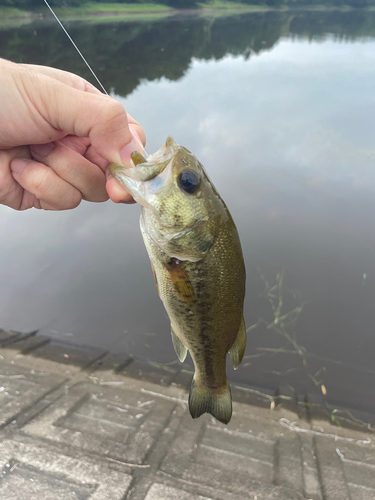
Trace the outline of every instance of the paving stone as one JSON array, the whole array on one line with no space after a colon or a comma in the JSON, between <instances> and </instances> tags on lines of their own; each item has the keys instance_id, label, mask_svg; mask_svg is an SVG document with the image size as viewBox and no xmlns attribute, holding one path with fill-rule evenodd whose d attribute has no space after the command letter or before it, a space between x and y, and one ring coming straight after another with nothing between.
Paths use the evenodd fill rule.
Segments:
<instances>
[{"instance_id":1,"label":"paving stone","mask_svg":"<svg viewBox=\"0 0 375 500\"><path fill-rule=\"evenodd\" d=\"M122 370L134 360L133 356L127 353L117 353L113 354L109 354L102 358L94 362L90 367L93 371L97 371L110 370L116 373L120 372Z\"/></svg>"},{"instance_id":2,"label":"paving stone","mask_svg":"<svg viewBox=\"0 0 375 500\"><path fill-rule=\"evenodd\" d=\"M266 482L272 482L273 476L274 446L273 442L259 439L249 435L225 432L225 429L218 429L207 426L199 443L195 457L195 462L200 463L204 466L208 466L225 469L229 471L238 472L242 472L256 479Z\"/></svg>"},{"instance_id":3,"label":"paving stone","mask_svg":"<svg viewBox=\"0 0 375 500\"><path fill-rule=\"evenodd\" d=\"M247 434L241 432L231 431L224 427L220 426L219 428L208 425L205 429L203 436L201 438L200 445L212 448L217 446L219 444L222 451L230 453L235 453L244 457L252 458L264 462L272 464L274 459L275 440L258 438L249 433Z\"/></svg>"},{"instance_id":4,"label":"paving stone","mask_svg":"<svg viewBox=\"0 0 375 500\"><path fill-rule=\"evenodd\" d=\"M169 386L174 379L178 373L180 367L168 366L154 362L148 362L139 360L135 360L124 368L121 373L127 376L136 378L138 380L145 380L149 381L165 386Z\"/></svg>"},{"instance_id":5,"label":"paving stone","mask_svg":"<svg viewBox=\"0 0 375 500\"><path fill-rule=\"evenodd\" d=\"M373 428L361 426L356 428L344 427L337 425L332 425L332 420L320 419L316 419L311 421L311 426L313 430L317 430L321 434L323 434L328 437L332 437L340 441L349 443L358 441L358 444L363 443L367 445L372 442L375 442L375 434Z\"/></svg>"},{"instance_id":6,"label":"paving stone","mask_svg":"<svg viewBox=\"0 0 375 500\"><path fill-rule=\"evenodd\" d=\"M303 475L302 466L301 447L300 436L297 434L291 434L278 439L275 455L276 455L276 461L274 474L275 476L275 484L287 487L299 491L303 491Z\"/></svg>"},{"instance_id":7,"label":"paving stone","mask_svg":"<svg viewBox=\"0 0 375 500\"><path fill-rule=\"evenodd\" d=\"M344 462L364 463L370 466L375 467L375 441L365 435L361 437L367 439L356 439L350 440L350 438L339 440L336 444L336 450Z\"/></svg>"},{"instance_id":8,"label":"paving stone","mask_svg":"<svg viewBox=\"0 0 375 500\"><path fill-rule=\"evenodd\" d=\"M76 498L79 500L84 500L88 499L95 488L94 485L86 485L78 484L74 481L64 480L42 472L38 471L31 467L18 462L10 461L10 466L2 471L3 484L0 483L0 492L5 499L16 498L21 490L27 494L27 499L50 499L53 494L53 500L64 500L67 498ZM8 472L12 469L11 473Z\"/></svg>"},{"instance_id":9,"label":"paving stone","mask_svg":"<svg viewBox=\"0 0 375 500\"><path fill-rule=\"evenodd\" d=\"M1 347L11 343L15 341L21 336L21 332L16 332L10 331L0 328L0 345Z\"/></svg>"},{"instance_id":10,"label":"paving stone","mask_svg":"<svg viewBox=\"0 0 375 500\"><path fill-rule=\"evenodd\" d=\"M198 495L214 500L298 500L303 500L299 494L280 487L268 484L263 484L258 481L250 481L248 485L249 489L245 492L238 493L214 487L215 485L201 484L175 478L159 471L155 477L155 482L172 487L179 491L187 492L193 495ZM133 500L139 497L129 497L129 500Z\"/></svg>"},{"instance_id":11,"label":"paving stone","mask_svg":"<svg viewBox=\"0 0 375 500\"><path fill-rule=\"evenodd\" d=\"M316 439L320 468L325 470L322 473L323 488L327 493L327 499L336 498L335 494L333 491L334 481L341 483L341 491L348 491L347 498L366 500L371 500L375 499L375 447L370 440L356 440L351 437L337 436L336 439L324 439L322 436ZM328 467L335 470L331 477L326 477Z\"/></svg>"},{"instance_id":12,"label":"paving stone","mask_svg":"<svg viewBox=\"0 0 375 500\"><path fill-rule=\"evenodd\" d=\"M275 394L275 401L276 405L282 405L282 407L291 411L298 413L296 393L288 386L282 386L278 388Z\"/></svg>"},{"instance_id":13,"label":"paving stone","mask_svg":"<svg viewBox=\"0 0 375 500\"><path fill-rule=\"evenodd\" d=\"M308 409L308 405L307 396L304 394L298 394L296 395L297 405L297 413L300 419L307 421L309 421L310 417Z\"/></svg>"},{"instance_id":14,"label":"paving stone","mask_svg":"<svg viewBox=\"0 0 375 500\"><path fill-rule=\"evenodd\" d=\"M349 490L353 499L358 500L374 500L375 496L375 490L373 489L367 489L361 486L354 485L349 483Z\"/></svg>"},{"instance_id":15,"label":"paving stone","mask_svg":"<svg viewBox=\"0 0 375 500\"><path fill-rule=\"evenodd\" d=\"M306 498L313 500L323 500L319 479L319 475L317 467L317 458L314 449L313 435L300 435L303 470L303 489Z\"/></svg>"},{"instance_id":16,"label":"paving stone","mask_svg":"<svg viewBox=\"0 0 375 500\"><path fill-rule=\"evenodd\" d=\"M15 349L21 353L26 354L47 344L50 342L50 338L44 335L31 334L33 335L25 335L21 337L9 346L10 349Z\"/></svg>"},{"instance_id":17,"label":"paving stone","mask_svg":"<svg viewBox=\"0 0 375 500\"><path fill-rule=\"evenodd\" d=\"M232 401L235 401L264 408L269 408L274 401L274 396L273 392L266 389L255 388L245 387L238 385L231 384Z\"/></svg>"},{"instance_id":18,"label":"paving stone","mask_svg":"<svg viewBox=\"0 0 375 500\"><path fill-rule=\"evenodd\" d=\"M61 342L53 339L51 342L31 352L33 356L39 357L62 364L77 366L82 369L88 366L99 357L103 356L106 352L104 349L73 344L66 342Z\"/></svg>"},{"instance_id":19,"label":"paving stone","mask_svg":"<svg viewBox=\"0 0 375 500\"><path fill-rule=\"evenodd\" d=\"M149 450L161 433L174 408L176 403L159 399L152 399L147 395L142 395L119 385L113 386L98 386L94 384L78 384L69 390L67 394L26 425L22 430L25 434L76 447L109 457L120 461L132 463L143 463Z\"/></svg>"},{"instance_id":20,"label":"paving stone","mask_svg":"<svg viewBox=\"0 0 375 500\"><path fill-rule=\"evenodd\" d=\"M277 435L281 433L288 435L289 439L297 437L291 433L283 432L283 428L268 422L267 431L261 430L259 422L249 420L245 429L242 425L242 431L238 431L235 426L242 422L233 419L232 429L217 423L206 415L198 421L192 421L189 415L185 414L182 420L182 424L161 466L163 472L190 482L211 486L216 489L246 495L251 491L260 498L270 498L277 494L274 498L302 498L296 488L274 486L273 482L275 474L274 465L274 451ZM302 487L302 466L300 462L299 470L301 478L298 484ZM297 458L301 461L299 448ZM254 434L253 427L258 428ZM291 458L287 464L291 465Z\"/></svg>"},{"instance_id":21,"label":"paving stone","mask_svg":"<svg viewBox=\"0 0 375 500\"><path fill-rule=\"evenodd\" d=\"M173 379L172 386L180 387L188 391L190 390L191 383L193 378L194 372L190 370L186 369L181 369Z\"/></svg>"},{"instance_id":22,"label":"paving stone","mask_svg":"<svg viewBox=\"0 0 375 500\"><path fill-rule=\"evenodd\" d=\"M12 421L21 413L33 405L44 396L59 386L64 382L65 378L32 369L32 371L23 367L2 362L0 365L0 428Z\"/></svg>"},{"instance_id":23,"label":"paving stone","mask_svg":"<svg viewBox=\"0 0 375 500\"><path fill-rule=\"evenodd\" d=\"M310 420L325 420L329 417L329 413L326 408L326 404L325 399L322 394L306 394L306 406L308 414Z\"/></svg>"},{"instance_id":24,"label":"paving stone","mask_svg":"<svg viewBox=\"0 0 375 500\"><path fill-rule=\"evenodd\" d=\"M131 481L131 476L122 471L112 470L110 464L102 463L88 459L78 459L67 456L41 443L33 445L16 442L9 440L4 440L0 445L0 498L8 500L64 500L76 498L82 500L122 500L128 489Z\"/></svg>"},{"instance_id":25,"label":"paving stone","mask_svg":"<svg viewBox=\"0 0 375 500\"><path fill-rule=\"evenodd\" d=\"M375 499L375 448L372 444L371 448L362 443L344 443L339 444L336 448L336 452L339 456L343 464L345 475L349 490L353 499L367 500L371 500Z\"/></svg>"},{"instance_id":26,"label":"paving stone","mask_svg":"<svg viewBox=\"0 0 375 500\"><path fill-rule=\"evenodd\" d=\"M368 491L372 490L373 494L373 498L375 499L375 467L372 465L357 461L349 461L344 459L343 461L345 474L347 482L360 488L368 489Z\"/></svg>"},{"instance_id":27,"label":"paving stone","mask_svg":"<svg viewBox=\"0 0 375 500\"><path fill-rule=\"evenodd\" d=\"M319 464L320 478L321 478L323 495L324 500L351 500L351 498L345 476L341 460L336 450L336 447L334 443L322 436L316 436L315 439L316 451Z\"/></svg>"},{"instance_id":28,"label":"paving stone","mask_svg":"<svg viewBox=\"0 0 375 500\"><path fill-rule=\"evenodd\" d=\"M210 500L209 498L198 495L193 494L176 489L171 487L156 483L152 485L145 498L145 500Z\"/></svg>"},{"instance_id":29,"label":"paving stone","mask_svg":"<svg viewBox=\"0 0 375 500\"><path fill-rule=\"evenodd\" d=\"M207 414L194 421L188 411L186 390L190 384L191 373L180 371L181 365L168 366L136 360L125 353L108 355L102 350L55 341L39 335L13 337L1 332L11 343L1 350L0 363L0 444L0 500L69 500L74 498L82 500L242 500L375 500L375 437L371 429L334 427L328 420L317 420L330 414L328 406L317 412L308 411L309 421L290 411L305 403L303 396L291 400L283 387L278 392L278 397L252 388L233 388L234 400L249 402L258 406L233 402L233 420L225 427ZM283 401L294 403L288 411ZM18 425L4 425L15 419Z\"/></svg>"}]
</instances>

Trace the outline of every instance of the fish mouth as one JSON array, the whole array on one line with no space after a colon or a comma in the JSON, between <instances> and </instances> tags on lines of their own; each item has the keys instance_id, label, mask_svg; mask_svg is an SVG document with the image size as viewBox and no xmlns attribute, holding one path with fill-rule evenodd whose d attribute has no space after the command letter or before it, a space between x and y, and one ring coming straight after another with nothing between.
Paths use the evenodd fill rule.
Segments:
<instances>
[{"instance_id":1,"label":"fish mouth","mask_svg":"<svg viewBox=\"0 0 375 500\"><path fill-rule=\"evenodd\" d=\"M145 191L145 187L143 182L138 179L136 173L136 169L132 167L125 167L114 164L110 164L108 168L112 176L126 189L136 202L138 202L142 207L150 208Z\"/></svg>"},{"instance_id":2,"label":"fish mouth","mask_svg":"<svg viewBox=\"0 0 375 500\"><path fill-rule=\"evenodd\" d=\"M109 173L117 179L122 178L124 176L131 179L137 180L134 167L126 167L111 163L108 167Z\"/></svg>"}]
</instances>

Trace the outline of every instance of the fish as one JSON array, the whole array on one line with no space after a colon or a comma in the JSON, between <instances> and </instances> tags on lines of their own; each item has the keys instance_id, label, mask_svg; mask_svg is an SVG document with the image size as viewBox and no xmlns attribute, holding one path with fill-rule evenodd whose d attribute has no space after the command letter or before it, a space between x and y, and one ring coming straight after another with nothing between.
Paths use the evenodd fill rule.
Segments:
<instances>
[{"instance_id":1,"label":"fish","mask_svg":"<svg viewBox=\"0 0 375 500\"><path fill-rule=\"evenodd\" d=\"M243 308L245 293L245 266L238 232L228 209L210 180L203 166L191 152L168 137L164 145L155 153L146 158L136 151L131 154L132 168L111 164L109 170L141 206L140 228L150 261L158 293L170 319L172 342L178 358L183 363L189 350L195 369L194 376L191 384L188 403L191 416L197 418L207 412L224 424L229 423L232 415L232 404L230 388L226 373L226 360L228 352L235 370L242 361L246 345L246 330L243 315Z\"/></svg>"}]
</instances>

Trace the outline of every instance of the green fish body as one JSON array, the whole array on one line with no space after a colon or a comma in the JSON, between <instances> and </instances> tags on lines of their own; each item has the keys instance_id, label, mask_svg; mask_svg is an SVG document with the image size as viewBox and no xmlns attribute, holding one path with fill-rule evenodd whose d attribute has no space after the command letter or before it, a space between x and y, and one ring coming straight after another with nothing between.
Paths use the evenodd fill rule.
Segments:
<instances>
[{"instance_id":1,"label":"green fish body","mask_svg":"<svg viewBox=\"0 0 375 500\"><path fill-rule=\"evenodd\" d=\"M135 168L128 169L111 165L111 172L142 206L141 230L151 263L158 292L170 319L173 344L179 359L183 362L189 350L194 363L195 372L189 395L189 407L192 417L196 418L207 412L225 424L230 421L232 410L230 389L226 374L226 359L228 351L235 369L240 364L246 347L246 332L243 317L243 305L245 293L245 269L239 237L230 213L209 179L202 165L187 149L178 145L169 137L161 149L146 160L138 153L133 153L132 157Z\"/></svg>"}]
</instances>

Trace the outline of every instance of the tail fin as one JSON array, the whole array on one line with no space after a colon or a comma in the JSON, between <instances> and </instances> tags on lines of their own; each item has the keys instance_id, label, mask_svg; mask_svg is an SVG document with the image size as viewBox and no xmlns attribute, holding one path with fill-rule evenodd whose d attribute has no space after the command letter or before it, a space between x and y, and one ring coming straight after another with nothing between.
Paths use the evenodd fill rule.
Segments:
<instances>
[{"instance_id":1,"label":"tail fin","mask_svg":"<svg viewBox=\"0 0 375 500\"><path fill-rule=\"evenodd\" d=\"M227 379L226 384L219 392L197 383L193 378L190 390L189 399L189 408L191 416L195 419L205 413L209 413L219 421L225 424L228 424L232 415L232 405L230 387Z\"/></svg>"}]
</instances>

